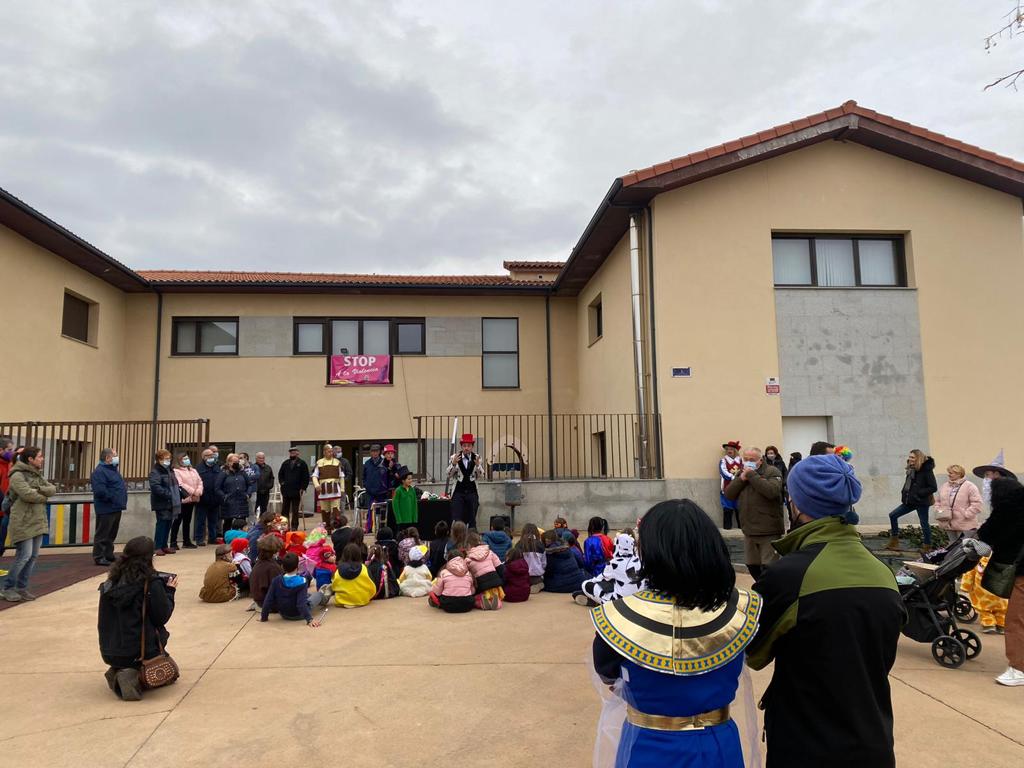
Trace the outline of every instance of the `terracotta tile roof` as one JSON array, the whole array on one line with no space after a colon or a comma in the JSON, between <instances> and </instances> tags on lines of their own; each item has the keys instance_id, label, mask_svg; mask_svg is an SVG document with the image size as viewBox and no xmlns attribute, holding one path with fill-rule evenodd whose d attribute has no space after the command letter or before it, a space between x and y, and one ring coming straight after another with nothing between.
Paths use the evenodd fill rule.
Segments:
<instances>
[{"instance_id":1,"label":"terracotta tile roof","mask_svg":"<svg viewBox=\"0 0 1024 768\"><path fill-rule=\"evenodd\" d=\"M503 261L503 267L507 270L525 271L534 270L549 271L560 270L564 266L564 262L558 261Z\"/></svg>"},{"instance_id":2,"label":"terracotta tile roof","mask_svg":"<svg viewBox=\"0 0 1024 768\"><path fill-rule=\"evenodd\" d=\"M963 142L858 105L855 101L850 100L838 107L789 122L755 134L702 150L643 169L633 171L621 177L622 184L627 187L668 172L699 163L724 154L787 135L847 115L856 115L968 154L1017 171L1024 172L1024 163Z\"/></svg>"},{"instance_id":3,"label":"terracotta tile roof","mask_svg":"<svg viewBox=\"0 0 1024 768\"><path fill-rule=\"evenodd\" d=\"M284 272L198 271L178 270L142 270L137 273L154 285L247 285L314 285L319 284L363 287L494 287L550 286L549 282L533 280L516 280L507 275L425 275L357 274Z\"/></svg>"}]
</instances>

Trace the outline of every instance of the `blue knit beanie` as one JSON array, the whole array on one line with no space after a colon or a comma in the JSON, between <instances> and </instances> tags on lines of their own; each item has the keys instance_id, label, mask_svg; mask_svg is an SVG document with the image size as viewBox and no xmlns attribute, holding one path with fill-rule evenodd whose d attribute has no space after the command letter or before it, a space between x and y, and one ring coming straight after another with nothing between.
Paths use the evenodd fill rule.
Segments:
<instances>
[{"instance_id":1,"label":"blue knit beanie","mask_svg":"<svg viewBox=\"0 0 1024 768\"><path fill-rule=\"evenodd\" d=\"M840 516L852 523L857 523L857 517L850 507L861 498L862 487L854 472L853 467L836 455L812 455L797 463L790 471L787 478L788 491L799 512L813 518Z\"/></svg>"}]
</instances>

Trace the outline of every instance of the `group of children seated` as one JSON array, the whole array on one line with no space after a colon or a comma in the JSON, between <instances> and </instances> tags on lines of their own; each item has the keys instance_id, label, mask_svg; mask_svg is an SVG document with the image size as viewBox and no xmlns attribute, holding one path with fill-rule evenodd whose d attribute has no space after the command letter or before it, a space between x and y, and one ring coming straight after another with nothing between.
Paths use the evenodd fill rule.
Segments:
<instances>
[{"instance_id":1,"label":"group of children seated","mask_svg":"<svg viewBox=\"0 0 1024 768\"><path fill-rule=\"evenodd\" d=\"M576 603L589 606L626 596L643 587L633 533L628 528L611 541L603 518L591 518L582 548L564 518L556 518L553 529L542 531L532 524L525 524L515 543L499 517L492 520L491 530L481 534L461 522L436 524L431 541L423 542L416 527L405 528L396 539L389 527L380 528L373 543L367 545L363 529L349 526L346 516L336 516L330 529L321 523L309 533L288 530L287 519L268 511L249 529L239 520L215 551L215 560L206 573L199 598L207 602L224 602L250 596L249 611L260 611L262 622L272 613L317 627L312 609L333 604L347 609L367 605L373 600L397 597L426 598L429 605L449 613L500 609L505 602L523 602L539 591L571 594Z\"/></svg>"}]
</instances>

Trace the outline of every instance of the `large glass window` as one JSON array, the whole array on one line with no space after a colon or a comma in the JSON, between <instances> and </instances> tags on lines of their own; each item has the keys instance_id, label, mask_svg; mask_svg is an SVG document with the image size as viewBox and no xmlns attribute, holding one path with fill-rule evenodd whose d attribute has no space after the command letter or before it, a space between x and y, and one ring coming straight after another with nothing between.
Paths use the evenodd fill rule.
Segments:
<instances>
[{"instance_id":1,"label":"large glass window","mask_svg":"<svg viewBox=\"0 0 1024 768\"><path fill-rule=\"evenodd\" d=\"M425 353L425 322L423 318L294 318L294 343L293 354L298 355L321 355L358 354L381 355L421 355Z\"/></svg>"},{"instance_id":2,"label":"large glass window","mask_svg":"<svg viewBox=\"0 0 1024 768\"><path fill-rule=\"evenodd\" d=\"M518 318L483 318L482 323L482 379L484 388L519 388Z\"/></svg>"},{"instance_id":3,"label":"large glass window","mask_svg":"<svg viewBox=\"0 0 1024 768\"><path fill-rule=\"evenodd\" d=\"M234 318L172 318L172 355L238 355L238 317Z\"/></svg>"},{"instance_id":4,"label":"large glass window","mask_svg":"<svg viewBox=\"0 0 1024 768\"><path fill-rule=\"evenodd\" d=\"M808 237L776 235L772 240L774 282L776 286L863 287L897 287L906 285L902 238L863 236L824 236Z\"/></svg>"}]
</instances>

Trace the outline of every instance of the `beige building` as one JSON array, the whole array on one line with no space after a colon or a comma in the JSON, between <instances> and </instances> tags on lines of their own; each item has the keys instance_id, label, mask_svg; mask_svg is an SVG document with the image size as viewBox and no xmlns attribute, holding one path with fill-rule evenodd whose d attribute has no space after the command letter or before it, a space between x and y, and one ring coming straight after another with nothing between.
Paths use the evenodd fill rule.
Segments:
<instances>
[{"instance_id":1,"label":"beige building","mask_svg":"<svg viewBox=\"0 0 1024 768\"><path fill-rule=\"evenodd\" d=\"M666 495L690 494L718 514L716 468L724 440L804 452L816 438L848 444L867 488L861 518L880 521L898 501L904 455L913 447L933 453L938 466L986 462L1003 446L1012 465L1024 436L1024 419L1013 398L1023 365L1006 347L1024 333L1024 307L1015 295L1024 283L1023 164L848 103L840 107L615 179L566 263L506 263L507 275L430 277L218 272L134 272L6 193L0 194L0 254L12 331L4 355L8 379L33 382L5 400L0 422L209 419L210 437L223 446L266 451L274 463L296 442L312 455L321 440L340 443L354 462L371 442L396 441L401 460L426 479L437 478L453 430L477 432L494 479L523 475L532 480L609 479L602 491L532 486L534 495L583 518L589 507L628 519L634 508ZM381 386L329 384L330 355L389 357L390 376Z\"/></svg>"}]
</instances>

